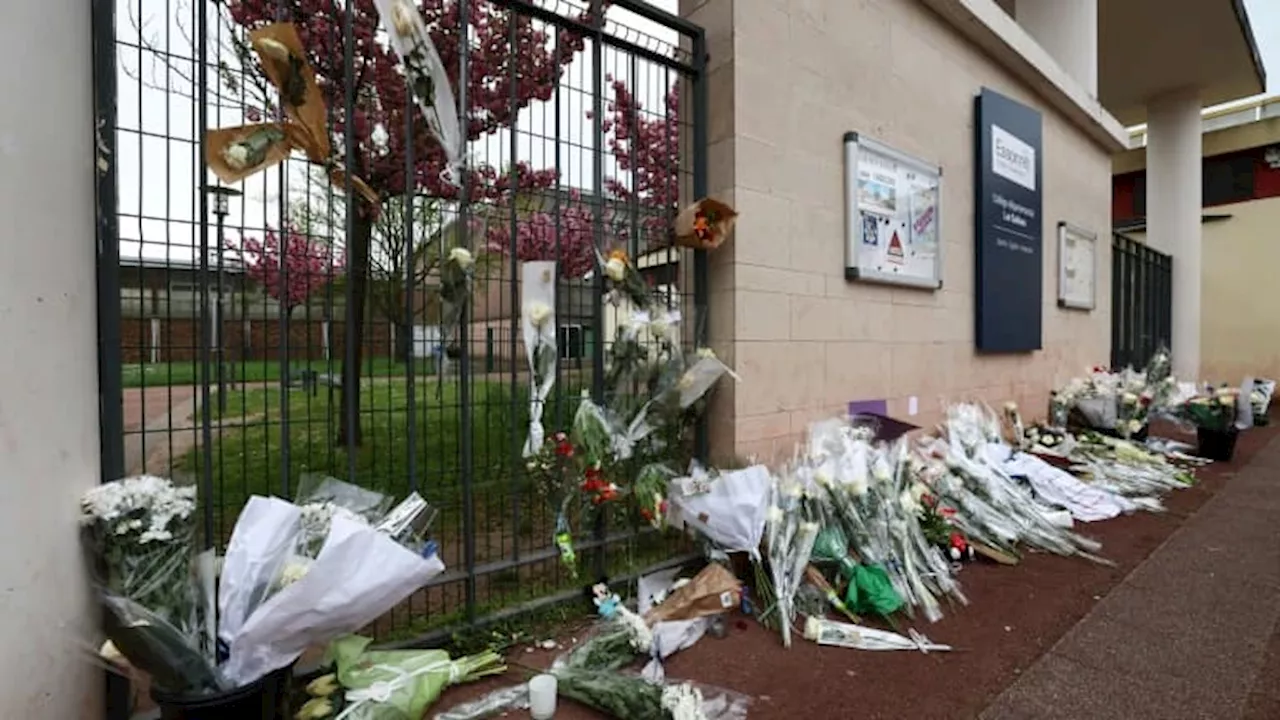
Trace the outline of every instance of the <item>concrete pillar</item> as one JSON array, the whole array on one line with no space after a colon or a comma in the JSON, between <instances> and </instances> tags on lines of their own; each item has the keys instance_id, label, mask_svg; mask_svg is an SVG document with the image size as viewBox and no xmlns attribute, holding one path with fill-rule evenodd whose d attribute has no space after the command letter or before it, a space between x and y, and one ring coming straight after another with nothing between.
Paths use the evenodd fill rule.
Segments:
<instances>
[{"instance_id":1,"label":"concrete pillar","mask_svg":"<svg viewBox=\"0 0 1280 720\"><path fill-rule=\"evenodd\" d=\"M1199 381L1200 363L1202 167L1200 97L1194 89L1166 95L1148 102L1147 155L1147 238L1151 246L1173 256L1172 293L1172 359L1174 372L1181 379Z\"/></svg>"},{"instance_id":2,"label":"concrete pillar","mask_svg":"<svg viewBox=\"0 0 1280 720\"><path fill-rule=\"evenodd\" d=\"M1057 63L1092 96L1096 97L1098 90L1098 25L1097 0L1016 0L1015 20L1057 61Z\"/></svg>"},{"instance_id":3,"label":"concrete pillar","mask_svg":"<svg viewBox=\"0 0 1280 720\"><path fill-rule=\"evenodd\" d=\"M9 650L0 655L0 718L89 718L101 716L102 673L89 663L85 650L93 640L97 617L90 600L78 534L79 495L99 481L98 391L96 341L94 113L92 96L90 10L84 0L8 4L0 28L0 85L5 91L0 107L0 258L0 333L6 349L0 362L0 523L7 540L0 549L0 634Z\"/></svg>"}]
</instances>

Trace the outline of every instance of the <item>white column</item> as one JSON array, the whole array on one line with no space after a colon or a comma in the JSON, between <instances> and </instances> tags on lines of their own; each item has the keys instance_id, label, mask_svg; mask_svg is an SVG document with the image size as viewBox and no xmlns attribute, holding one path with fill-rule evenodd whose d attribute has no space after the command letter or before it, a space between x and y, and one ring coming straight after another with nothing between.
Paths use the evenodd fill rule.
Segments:
<instances>
[{"instance_id":1,"label":"white column","mask_svg":"<svg viewBox=\"0 0 1280 720\"><path fill-rule=\"evenodd\" d=\"M101 713L102 672L91 665L83 648L96 626L78 535L78 499L82 492L98 483L100 467L96 333L94 114L91 84L90 7L84 0L51 0L39 3L9 3L0 30L0 178L0 327L6 350L0 369L0 521L7 542L0 546L0 633L8 651L0 655L0 718L89 718Z\"/></svg>"},{"instance_id":2,"label":"white column","mask_svg":"<svg viewBox=\"0 0 1280 720\"><path fill-rule=\"evenodd\" d=\"M1016 0L1015 20L1048 52L1051 57L1092 96L1097 97L1098 57L1098 27L1097 0Z\"/></svg>"},{"instance_id":3,"label":"white column","mask_svg":"<svg viewBox=\"0 0 1280 720\"><path fill-rule=\"evenodd\" d=\"M1147 238L1152 247L1173 256L1172 293L1172 357L1174 373L1181 379L1198 381L1200 364L1202 169L1200 97L1195 90L1187 90L1148 101L1147 156L1146 182Z\"/></svg>"}]
</instances>

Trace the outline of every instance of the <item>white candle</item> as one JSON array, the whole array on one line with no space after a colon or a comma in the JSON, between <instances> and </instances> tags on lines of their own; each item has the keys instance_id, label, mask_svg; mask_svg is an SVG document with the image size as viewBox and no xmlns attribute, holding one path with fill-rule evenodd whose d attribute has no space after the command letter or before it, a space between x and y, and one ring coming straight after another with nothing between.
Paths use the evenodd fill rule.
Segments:
<instances>
[{"instance_id":1,"label":"white candle","mask_svg":"<svg viewBox=\"0 0 1280 720\"><path fill-rule=\"evenodd\" d=\"M556 676L549 674L540 674L531 679L529 683L530 713L534 720L550 720L554 716L556 707L557 685Z\"/></svg>"}]
</instances>

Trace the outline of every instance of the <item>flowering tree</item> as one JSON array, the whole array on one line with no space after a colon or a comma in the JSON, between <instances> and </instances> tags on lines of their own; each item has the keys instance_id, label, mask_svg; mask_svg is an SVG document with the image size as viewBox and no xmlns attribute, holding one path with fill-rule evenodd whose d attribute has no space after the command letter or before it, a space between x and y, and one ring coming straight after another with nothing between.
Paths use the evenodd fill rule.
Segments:
<instances>
[{"instance_id":1,"label":"flowering tree","mask_svg":"<svg viewBox=\"0 0 1280 720\"><path fill-rule=\"evenodd\" d=\"M423 192L444 199L456 198L458 190L441 179L447 158L416 117L420 130L409 137L403 131L407 113L417 114L395 53L377 37L379 19L373 0L354 0L349 24L354 40L352 68L345 67L347 14L345 0L217 0L234 25L249 30L282 20L294 22L317 75L317 84L330 110L337 159L375 191L384 205L396 202L403 194ZM457 0L416 0L455 90L459 87L460 41L465 31L469 46L463 129L471 142L510 125L521 109L535 100L550 100L558 75L584 45L582 35L563 30L555 40L517 12L483 2L469 2L465 29L462 24ZM359 374L374 221L379 208L357 207L348 240L350 296L348 312L355 335L355 358L344 357L339 443L360 444L359 412L348 412L348 402L359 408ZM471 199L493 199L523 189L548 187L556 182L554 170L535 171L522 164L513 176L486 166L472 167L467 177ZM269 114L274 112L271 93L259 77L249 79L258 95L245 101ZM241 40L235 43L242 67L254 67L251 52ZM225 72L222 82L233 92L242 89L239 74ZM355 107L348 117L345 105L350 71ZM406 153L413 146L412 178L406 171ZM343 156L348 127L354 137L354 146ZM593 20L583 13L574 19L588 24Z\"/></svg>"},{"instance_id":2,"label":"flowering tree","mask_svg":"<svg viewBox=\"0 0 1280 720\"><path fill-rule=\"evenodd\" d=\"M276 231L268 230L262 241L251 237L243 238L239 248L227 241L227 249L239 254L245 265L246 277L262 286L267 295L282 304L288 316L295 308L306 303L310 297L342 273L344 258L324 241L313 238L290 226L282 243Z\"/></svg>"},{"instance_id":3,"label":"flowering tree","mask_svg":"<svg viewBox=\"0 0 1280 720\"><path fill-rule=\"evenodd\" d=\"M664 97L665 112L659 115L646 110L624 82L608 76L613 95L606 107L606 114L601 123L607 149L614 158L621 174L604 179L605 197L601 199L602 246L624 243L633 221L638 220L642 247L658 246L669 237L671 221L677 209L679 189L679 85L674 85ZM486 250L503 254L514 251L520 261L559 260L562 278L581 278L595 266L595 207L575 189L568 192L559 202L504 197L493 210L474 222L486 239ZM513 241L510 202L516 202L515 236Z\"/></svg>"}]
</instances>

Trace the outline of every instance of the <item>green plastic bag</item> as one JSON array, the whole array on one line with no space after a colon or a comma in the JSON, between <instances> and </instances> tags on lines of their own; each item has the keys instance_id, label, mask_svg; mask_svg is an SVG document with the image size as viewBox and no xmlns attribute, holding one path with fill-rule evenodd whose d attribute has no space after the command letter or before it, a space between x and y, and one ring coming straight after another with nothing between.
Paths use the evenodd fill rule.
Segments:
<instances>
[{"instance_id":1,"label":"green plastic bag","mask_svg":"<svg viewBox=\"0 0 1280 720\"><path fill-rule=\"evenodd\" d=\"M886 617L902 608L904 603L893 587L885 570L878 566L859 565L854 568L852 576L849 580L846 595L846 603L854 612L865 615L874 613Z\"/></svg>"}]
</instances>

